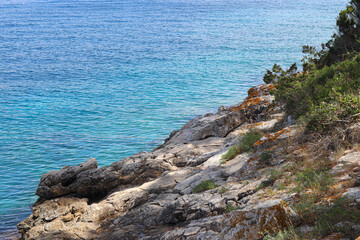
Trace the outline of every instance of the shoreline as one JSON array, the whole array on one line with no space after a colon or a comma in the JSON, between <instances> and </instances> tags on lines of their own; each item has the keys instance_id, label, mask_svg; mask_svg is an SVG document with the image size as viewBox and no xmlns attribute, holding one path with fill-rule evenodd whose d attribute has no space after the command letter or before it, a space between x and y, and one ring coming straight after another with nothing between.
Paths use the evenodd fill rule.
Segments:
<instances>
[{"instance_id":1,"label":"shoreline","mask_svg":"<svg viewBox=\"0 0 360 240\"><path fill-rule=\"evenodd\" d=\"M96 159L92 158L76 166L66 166L61 169L45 173L41 178L36 194L40 197L33 206L33 213L26 219L17 225L23 240L62 239L91 240L112 239L167 240L184 239L188 240L203 239L219 240L226 239L262 239L267 234L277 234L295 227L301 227L305 229L303 234L309 234L315 229L308 227L296 209L303 195L310 194L306 190L294 192L296 180L299 173L307 174L308 169L301 170L295 162L302 161L305 166L319 164L316 160L317 146L327 139L320 139L315 142L305 140L301 128L294 126L295 122L288 118L270 93L275 87L271 84L262 84L248 89L248 95L243 102L227 107L220 107L216 113L210 113L193 118L180 129L173 131L163 144L149 152L140 152L104 167L99 168ZM360 200L360 190L356 173L358 168L354 168L351 174L345 166L359 165L360 149L356 147L335 158L336 153L330 153L327 161L331 162L329 173L335 176L329 183L334 184L328 196L321 201L330 202L341 198L357 204ZM292 183L287 182L289 176L294 179Z\"/></svg>"}]
</instances>

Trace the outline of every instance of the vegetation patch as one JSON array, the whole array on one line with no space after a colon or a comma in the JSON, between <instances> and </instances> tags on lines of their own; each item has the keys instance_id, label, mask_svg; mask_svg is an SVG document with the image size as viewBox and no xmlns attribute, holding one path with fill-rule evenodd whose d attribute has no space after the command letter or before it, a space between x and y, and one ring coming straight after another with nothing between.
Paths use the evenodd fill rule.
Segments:
<instances>
[{"instance_id":1,"label":"vegetation patch","mask_svg":"<svg viewBox=\"0 0 360 240\"><path fill-rule=\"evenodd\" d=\"M260 156L260 160L265 163L269 162L270 158L271 159L273 155L273 151L265 151L261 153Z\"/></svg>"},{"instance_id":2,"label":"vegetation patch","mask_svg":"<svg viewBox=\"0 0 360 240\"><path fill-rule=\"evenodd\" d=\"M224 162L220 162L223 164L226 163L227 160L230 160L234 158L239 154L241 153L241 150L237 144L233 146L232 146L228 149L227 154L226 152L223 156L222 154L222 158Z\"/></svg>"},{"instance_id":3,"label":"vegetation patch","mask_svg":"<svg viewBox=\"0 0 360 240\"><path fill-rule=\"evenodd\" d=\"M226 206L225 212L228 213L233 211L236 210L240 209L240 207L238 206L236 206L230 203L229 202Z\"/></svg>"},{"instance_id":4,"label":"vegetation patch","mask_svg":"<svg viewBox=\"0 0 360 240\"><path fill-rule=\"evenodd\" d=\"M275 63L271 70L267 70L263 79L265 83L273 83L276 89L272 91L277 102L282 104L287 115L292 116L305 131L297 141L309 147L307 155L297 157L288 153L287 156L294 156L288 170L293 176L289 180L296 186L292 189L300 195L294 208L302 219L302 223L312 227L311 231L306 234L293 226L287 230L283 230L274 235L267 235L263 239L322 239L327 236L337 234L338 238L355 239L360 235L358 227L360 223L360 207L352 201L339 197L341 194L334 195L338 188L333 186L334 181L329 171L334 164L328 157L332 154L337 159L343 155L346 149L355 148L360 141L358 128L353 128L360 120L360 0L351 0L345 10L341 11L337 19L337 31L327 43L323 44L320 50L310 46L303 46L303 51L306 55L302 60L302 71L298 72L297 64L291 65L288 69L284 69ZM278 174L274 171L273 178L277 178ZM325 199L333 199L330 203Z\"/></svg>"},{"instance_id":5,"label":"vegetation patch","mask_svg":"<svg viewBox=\"0 0 360 240\"><path fill-rule=\"evenodd\" d=\"M306 189L310 189L312 191L316 194L323 195L324 193L328 193L328 192L331 187L333 183L333 179L331 175L328 171L324 170L316 170L308 168L304 170L297 173L296 172L295 181L297 186L293 189L295 192L300 193Z\"/></svg>"},{"instance_id":6,"label":"vegetation patch","mask_svg":"<svg viewBox=\"0 0 360 240\"><path fill-rule=\"evenodd\" d=\"M223 187L217 192L220 194L222 194L226 192L227 190L228 192L228 189L224 187Z\"/></svg>"},{"instance_id":7,"label":"vegetation patch","mask_svg":"<svg viewBox=\"0 0 360 240\"><path fill-rule=\"evenodd\" d=\"M192 189L192 193L199 193L207 190L214 189L218 187L214 182L215 181L210 180L206 180L204 181L203 181Z\"/></svg>"},{"instance_id":8,"label":"vegetation patch","mask_svg":"<svg viewBox=\"0 0 360 240\"><path fill-rule=\"evenodd\" d=\"M222 154L222 159L225 160L230 160L234 158L239 154L243 152L248 152L252 150L256 142L259 141L264 134L260 131L256 129L251 129L241 138L240 138L239 142L234 145L235 146L230 147L227 153L223 155Z\"/></svg>"}]
</instances>

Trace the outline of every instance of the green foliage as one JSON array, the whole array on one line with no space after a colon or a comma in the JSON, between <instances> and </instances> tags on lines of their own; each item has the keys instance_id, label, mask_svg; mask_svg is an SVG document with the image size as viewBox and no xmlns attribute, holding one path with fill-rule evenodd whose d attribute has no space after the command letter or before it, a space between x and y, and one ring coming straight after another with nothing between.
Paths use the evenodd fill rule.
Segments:
<instances>
[{"instance_id":1,"label":"green foliage","mask_svg":"<svg viewBox=\"0 0 360 240\"><path fill-rule=\"evenodd\" d=\"M342 127L347 124L359 120L360 104L360 96L359 98L360 87L360 0L351 0L346 9L340 12L336 22L337 28L337 32L330 41L322 45L322 49L317 51L315 47L309 46L303 46L303 52L307 55L302 59L303 65L303 72L298 74L296 65L292 65L287 71L283 70L279 65L275 64L271 71L267 69L264 78L264 82L269 83L276 83L276 89L274 93L277 101L283 103L286 113L302 120L310 131L317 131L326 132L337 127Z\"/></svg>"},{"instance_id":2,"label":"green foliage","mask_svg":"<svg viewBox=\"0 0 360 240\"><path fill-rule=\"evenodd\" d=\"M223 162L224 160L226 164L226 160L230 160L234 158L239 154L241 153L241 150L239 146L237 145L233 145L235 146L231 146L228 150L226 154L222 155Z\"/></svg>"},{"instance_id":3,"label":"green foliage","mask_svg":"<svg viewBox=\"0 0 360 240\"><path fill-rule=\"evenodd\" d=\"M358 207L351 201L345 198L341 198L334 200L334 202L330 204L327 203L317 204L313 196L309 195L302 195L300 201L294 206L294 210L301 216L305 224L313 225L315 228L311 235L315 239L319 239L332 233L342 233L351 238L354 239L359 235L351 227L352 225L356 225L360 223L360 211ZM350 225L344 225L344 223L350 223Z\"/></svg>"},{"instance_id":4,"label":"green foliage","mask_svg":"<svg viewBox=\"0 0 360 240\"><path fill-rule=\"evenodd\" d=\"M320 194L328 191L331 186L333 182L333 179L331 175L328 171L322 170L316 170L308 168L304 170L297 173L296 174L295 179L295 183L298 185L293 190L299 193L303 191L305 189L310 189L316 192L313 194Z\"/></svg>"},{"instance_id":5,"label":"green foliage","mask_svg":"<svg viewBox=\"0 0 360 240\"><path fill-rule=\"evenodd\" d=\"M321 205L317 208L315 213L316 215L315 223L316 221L315 230L315 234L319 236L325 236L329 234L337 232L341 232L348 236L354 239L358 237L359 231L357 234L351 226L341 225L336 225L339 223L343 224L347 222L358 224L360 223L360 211L358 207L353 202L345 198L338 198L333 204L329 205Z\"/></svg>"},{"instance_id":6,"label":"green foliage","mask_svg":"<svg viewBox=\"0 0 360 240\"><path fill-rule=\"evenodd\" d=\"M260 140L263 135L263 133L258 130L254 129L250 129L239 141L238 143L233 146L229 148L228 152L226 154L222 155L222 159L225 160L230 160L234 158L239 154L243 152L248 152L252 149L254 144L259 140Z\"/></svg>"},{"instance_id":7,"label":"green foliage","mask_svg":"<svg viewBox=\"0 0 360 240\"><path fill-rule=\"evenodd\" d=\"M260 131L256 129L250 129L243 137L240 141L239 146L243 153L244 152L249 152L253 147L256 142L259 141L264 134Z\"/></svg>"},{"instance_id":8,"label":"green foliage","mask_svg":"<svg viewBox=\"0 0 360 240\"><path fill-rule=\"evenodd\" d=\"M277 101L284 103L284 108L287 114L294 116L296 118L301 118L309 130L314 131L327 131L334 128L335 126L339 126L356 121L360 117L356 114L360 112L360 99L359 95L360 87L360 54L352 59L316 70L308 74L289 77L287 76L279 79L274 93Z\"/></svg>"},{"instance_id":9,"label":"green foliage","mask_svg":"<svg viewBox=\"0 0 360 240\"><path fill-rule=\"evenodd\" d=\"M304 223L312 225L313 224L316 222L316 213L318 209L318 207L315 200L313 196L306 194L301 195L300 201L294 206L294 208L295 212L299 214L303 219Z\"/></svg>"},{"instance_id":10,"label":"green foliage","mask_svg":"<svg viewBox=\"0 0 360 240\"><path fill-rule=\"evenodd\" d=\"M263 240L298 240L307 239L303 237L302 237L300 232L296 229L293 227L291 227L291 228L287 230L283 230L274 235L268 234L263 237Z\"/></svg>"},{"instance_id":11,"label":"green foliage","mask_svg":"<svg viewBox=\"0 0 360 240\"><path fill-rule=\"evenodd\" d=\"M207 180L203 181L192 189L192 193L199 193L207 190L214 189L217 187L219 187L211 180Z\"/></svg>"},{"instance_id":12,"label":"green foliage","mask_svg":"<svg viewBox=\"0 0 360 240\"><path fill-rule=\"evenodd\" d=\"M256 187L255 192L256 190L256 192L267 187L267 185L262 182Z\"/></svg>"},{"instance_id":13,"label":"green foliage","mask_svg":"<svg viewBox=\"0 0 360 240\"><path fill-rule=\"evenodd\" d=\"M322 55L320 58L320 63L324 65L330 65L338 61L342 61L352 54L360 51L360 0L351 0L349 4L346 9L340 12L336 22L337 27L338 31L332 38L329 42L325 44L322 51Z\"/></svg>"},{"instance_id":14,"label":"green foliage","mask_svg":"<svg viewBox=\"0 0 360 240\"><path fill-rule=\"evenodd\" d=\"M284 184L282 183L280 183L277 188L279 190L284 190L285 188Z\"/></svg>"},{"instance_id":15,"label":"green foliage","mask_svg":"<svg viewBox=\"0 0 360 240\"><path fill-rule=\"evenodd\" d=\"M222 160L221 159L220 164L226 164L227 161L226 160Z\"/></svg>"},{"instance_id":16,"label":"green foliage","mask_svg":"<svg viewBox=\"0 0 360 240\"><path fill-rule=\"evenodd\" d=\"M261 161L266 163L267 162L272 158L273 152L274 151L265 151L260 154L260 159Z\"/></svg>"},{"instance_id":17,"label":"green foliage","mask_svg":"<svg viewBox=\"0 0 360 240\"><path fill-rule=\"evenodd\" d=\"M228 189L224 187L223 187L217 192L220 194L221 194L225 193Z\"/></svg>"},{"instance_id":18,"label":"green foliage","mask_svg":"<svg viewBox=\"0 0 360 240\"><path fill-rule=\"evenodd\" d=\"M269 173L269 178L271 181L275 181L281 178L284 174L284 169L271 169Z\"/></svg>"},{"instance_id":19,"label":"green foliage","mask_svg":"<svg viewBox=\"0 0 360 240\"><path fill-rule=\"evenodd\" d=\"M241 207L237 206L232 205L234 204L228 203L226 206L225 212L228 213L233 211L236 210L241 209L239 208Z\"/></svg>"},{"instance_id":20,"label":"green foliage","mask_svg":"<svg viewBox=\"0 0 360 240\"><path fill-rule=\"evenodd\" d=\"M346 123L351 123L353 117L355 120L356 114L360 112L360 96L352 94L340 94L334 97L332 102L322 102L315 106L312 106L308 115L307 125L310 130L315 131L327 131L332 130L334 126L339 125Z\"/></svg>"},{"instance_id":21,"label":"green foliage","mask_svg":"<svg viewBox=\"0 0 360 240\"><path fill-rule=\"evenodd\" d=\"M264 74L263 81L266 83L272 83L276 82L280 79L287 77L292 77L296 75L297 71L297 66L295 62L293 65L291 65L289 69L285 71L279 65L275 64L273 66L272 71L266 69L267 72Z\"/></svg>"}]
</instances>

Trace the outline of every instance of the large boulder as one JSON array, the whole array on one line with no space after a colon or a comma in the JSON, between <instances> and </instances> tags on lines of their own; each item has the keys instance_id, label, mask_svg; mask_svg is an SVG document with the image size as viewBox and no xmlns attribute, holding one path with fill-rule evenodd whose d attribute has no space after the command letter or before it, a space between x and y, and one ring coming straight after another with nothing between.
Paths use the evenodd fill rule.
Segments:
<instances>
[{"instance_id":1,"label":"large boulder","mask_svg":"<svg viewBox=\"0 0 360 240\"><path fill-rule=\"evenodd\" d=\"M85 162L73 167L67 166L57 171L51 171L44 174L41 178L36 194L43 199L50 199L71 194L75 196L88 198L94 200L98 200L102 198L119 186L128 184L139 185L145 182L156 179L158 177L164 172L169 170L169 164L159 159L153 159L151 154L144 152L142 152L114 163L110 166L104 167L98 169L96 160L92 158Z\"/></svg>"}]
</instances>

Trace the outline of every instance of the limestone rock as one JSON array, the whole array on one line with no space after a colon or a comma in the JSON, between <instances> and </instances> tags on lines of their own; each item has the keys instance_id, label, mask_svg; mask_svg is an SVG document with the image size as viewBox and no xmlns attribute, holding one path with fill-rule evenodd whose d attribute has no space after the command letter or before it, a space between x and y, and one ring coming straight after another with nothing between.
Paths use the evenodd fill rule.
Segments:
<instances>
[{"instance_id":1,"label":"limestone rock","mask_svg":"<svg viewBox=\"0 0 360 240\"><path fill-rule=\"evenodd\" d=\"M87 212L88 206L87 199L71 198L57 198L59 199L49 200L33 208L33 214L26 220L18 224L18 228L23 238L32 240L45 239L93 239L92 234L91 233L96 231L101 226L97 223L93 222L85 222L79 221L83 213Z\"/></svg>"},{"instance_id":2,"label":"limestone rock","mask_svg":"<svg viewBox=\"0 0 360 240\"><path fill-rule=\"evenodd\" d=\"M347 165L352 165L354 166L359 165L360 161L360 152L351 152L353 153L349 153L343 156L337 160L337 165L332 168L331 172L334 174L342 173L346 170L345 169L344 167Z\"/></svg>"}]
</instances>

